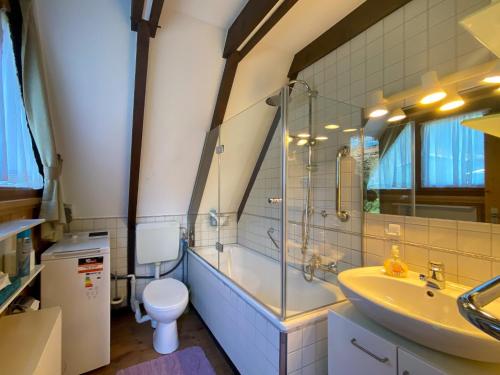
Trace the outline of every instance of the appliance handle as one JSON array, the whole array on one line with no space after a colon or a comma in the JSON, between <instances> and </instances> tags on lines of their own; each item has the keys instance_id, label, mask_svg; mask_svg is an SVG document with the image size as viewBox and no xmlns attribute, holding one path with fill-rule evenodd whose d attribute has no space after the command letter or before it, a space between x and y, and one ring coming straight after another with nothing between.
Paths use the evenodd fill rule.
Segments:
<instances>
[{"instance_id":1,"label":"appliance handle","mask_svg":"<svg viewBox=\"0 0 500 375\"><path fill-rule=\"evenodd\" d=\"M348 221L350 216L349 212L341 209L342 193L342 183L341 162L342 158L348 156L350 152L349 146L344 146L338 150L336 160L336 194L337 192L336 201L336 214L340 221L344 222Z\"/></svg>"},{"instance_id":2,"label":"appliance handle","mask_svg":"<svg viewBox=\"0 0 500 375\"><path fill-rule=\"evenodd\" d=\"M79 258L84 257L91 255L96 255L101 253L101 249L99 248L93 248L91 249L85 249L85 251L72 251L54 252L53 255L55 257L62 257L70 255L74 255Z\"/></svg>"}]
</instances>

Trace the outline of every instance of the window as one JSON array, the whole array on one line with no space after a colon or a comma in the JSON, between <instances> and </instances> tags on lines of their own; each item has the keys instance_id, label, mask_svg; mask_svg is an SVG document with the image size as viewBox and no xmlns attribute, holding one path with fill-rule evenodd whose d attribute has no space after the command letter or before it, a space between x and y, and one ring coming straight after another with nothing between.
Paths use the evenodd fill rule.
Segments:
<instances>
[{"instance_id":1,"label":"window","mask_svg":"<svg viewBox=\"0 0 500 375\"><path fill-rule=\"evenodd\" d=\"M485 162L484 139L483 133L461 125L462 121L470 118L481 117L484 113L480 111L423 123L421 130L422 143L421 160L421 182L423 188L477 188L484 187L485 175Z\"/></svg>"},{"instance_id":2,"label":"window","mask_svg":"<svg viewBox=\"0 0 500 375\"><path fill-rule=\"evenodd\" d=\"M403 126L396 126L389 128L379 142L374 143L365 141L365 154L367 149L377 146L378 155L375 160L379 159L378 163L371 174L367 185L368 189L372 189L376 190L381 189L410 189L412 186L412 127L410 123Z\"/></svg>"},{"instance_id":3,"label":"window","mask_svg":"<svg viewBox=\"0 0 500 375\"><path fill-rule=\"evenodd\" d=\"M35 158L31 139L29 131L18 78L8 20L6 14L2 11L0 15L0 128L0 187L23 188L39 189L43 187L43 179L39 172Z\"/></svg>"}]
</instances>

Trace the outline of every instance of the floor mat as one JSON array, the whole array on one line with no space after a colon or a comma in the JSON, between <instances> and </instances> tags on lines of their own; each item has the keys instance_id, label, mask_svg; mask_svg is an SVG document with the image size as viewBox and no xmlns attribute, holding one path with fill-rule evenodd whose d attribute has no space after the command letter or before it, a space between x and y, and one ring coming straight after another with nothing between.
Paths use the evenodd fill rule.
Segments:
<instances>
[{"instance_id":1,"label":"floor mat","mask_svg":"<svg viewBox=\"0 0 500 375\"><path fill-rule=\"evenodd\" d=\"M215 372L205 355L202 349L198 346L194 346L169 354L163 356L153 360L141 363L125 369L117 371L117 375L215 375Z\"/></svg>"}]
</instances>

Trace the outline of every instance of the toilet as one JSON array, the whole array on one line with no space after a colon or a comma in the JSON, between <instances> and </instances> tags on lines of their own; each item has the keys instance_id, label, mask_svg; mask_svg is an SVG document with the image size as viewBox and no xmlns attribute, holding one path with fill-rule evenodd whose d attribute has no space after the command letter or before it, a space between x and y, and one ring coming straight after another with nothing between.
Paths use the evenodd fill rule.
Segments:
<instances>
[{"instance_id":1,"label":"toilet","mask_svg":"<svg viewBox=\"0 0 500 375\"><path fill-rule=\"evenodd\" d=\"M153 346L158 353L165 354L175 351L179 345L177 326L177 320L187 307L189 296L187 287L181 282L172 278L160 279L160 262L173 261L179 258L179 224L174 222L165 222L163 223L150 223L138 224L136 228L136 256L138 264L155 264L155 280L150 282L144 289L142 297L145 309L156 328L153 335Z\"/></svg>"}]
</instances>

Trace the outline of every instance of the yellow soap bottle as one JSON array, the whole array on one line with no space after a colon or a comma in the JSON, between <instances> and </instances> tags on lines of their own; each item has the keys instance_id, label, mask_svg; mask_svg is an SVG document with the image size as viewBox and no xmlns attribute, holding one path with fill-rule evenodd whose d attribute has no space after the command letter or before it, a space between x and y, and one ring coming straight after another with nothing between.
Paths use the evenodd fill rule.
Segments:
<instances>
[{"instance_id":1,"label":"yellow soap bottle","mask_svg":"<svg viewBox=\"0 0 500 375\"><path fill-rule=\"evenodd\" d=\"M385 272L389 276L398 277L402 278L407 277L408 271L408 266L400 259L399 252L399 247L397 244L393 244L391 248L391 253L392 257L387 259L384 263Z\"/></svg>"}]
</instances>

